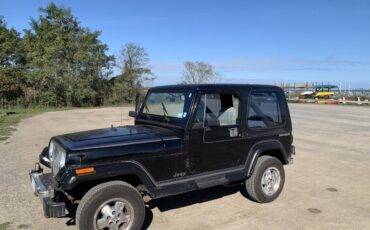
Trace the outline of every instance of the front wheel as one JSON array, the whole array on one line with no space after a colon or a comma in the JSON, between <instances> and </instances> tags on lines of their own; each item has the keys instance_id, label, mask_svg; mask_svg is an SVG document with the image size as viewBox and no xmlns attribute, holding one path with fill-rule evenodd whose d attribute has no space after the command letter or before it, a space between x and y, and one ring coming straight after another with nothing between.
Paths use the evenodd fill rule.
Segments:
<instances>
[{"instance_id":1,"label":"front wheel","mask_svg":"<svg viewBox=\"0 0 370 230\"><path fill-rule=\"evenodd\" d=\"M144 221L145 213L145 207L141 196L137 190L129 184L121 181L110 181L112 182L103 183L96 186L89 190L81 200L76 213L76 224L79 230L133 230L140 229Z\"/></svg>"},{"instance_id":2,"label":"front wheel","mask_svg":"<svg viewBox=\"0 0 370 230\"><path fill-rule=\"evenodd\" d=\"M274 201L280 194L283 188L285 180L285 174L283 166L281 162L276 158L269 156L262 156L258 158L254 171L251 176L245 182L246 189L249 196L255 201L261 203L266 203Z\"/></svg>"}]
</instances>

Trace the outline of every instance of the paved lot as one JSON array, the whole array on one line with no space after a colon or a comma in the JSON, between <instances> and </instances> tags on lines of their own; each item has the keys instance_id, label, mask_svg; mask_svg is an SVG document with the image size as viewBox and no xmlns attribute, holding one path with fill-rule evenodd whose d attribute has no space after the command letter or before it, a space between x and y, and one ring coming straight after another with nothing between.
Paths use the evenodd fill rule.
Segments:
<instances>
[{"instance_id":1,"label":"paved lot","mask_svg":"<svg viewBox=\"0 0 370 230\"><path fill-rule=\"evenodd\" d=\"M241 188L214 188L159 200L152 202L147 210L146 228L152 229L294 229L370 229L370 108L320 105L290 104L293 119L294 131L297 154L294 165L286 167L286 182L284 191L278 200L269 204L257 204L245 198L240 192ZM54 135L69 132L119 125L122 111L123 115L123 124L133 123L127 116L128 108L104 108L102 109L87 109L46 113L23 121L19 124L18 129L10 139L0 145L0 229L4 230L6 225L11 229L24 228L41 230L46 229L75 229L75 226L66 226L70 218L44 219L39 200L32 193L27 172L33 165L43 147L47 145L49 138Z\"/></svg>"}]
</instances>

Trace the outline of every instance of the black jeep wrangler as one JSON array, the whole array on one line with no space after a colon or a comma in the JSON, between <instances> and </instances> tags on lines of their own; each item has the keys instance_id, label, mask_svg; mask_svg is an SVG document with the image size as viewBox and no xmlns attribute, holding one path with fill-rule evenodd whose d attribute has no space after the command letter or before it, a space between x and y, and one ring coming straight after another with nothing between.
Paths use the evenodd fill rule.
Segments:
<instances>
[{"instance_id":1,"label":"black jeep wrangler","mask_svg":"<svg viewBox=\"0 0 370 230\"><path fill-rule=\"evenodd\" d=\"M275 86L226 84L221 85L182 85L155 87L150 89L142 103L138 95L135 110L129 113L135 120L135 125L94 130L75 133L52 137L48 146L41 152L39 161L42 165L51 168L51 173L45 173L38 162L30 174L33 189L42 202L45 217L60 217L66 215L70 206L77 205L76 224L80 230L121 229L140 229L144 221L145 213L145 204L148 200L215 186L237 183L244 183L247 192L254 201L264 203L274 201L283 189L285 177L283 165L291 163L295 149L293 145L292 126L288 107L282 90Z\"/></svg>"}]
</instances>

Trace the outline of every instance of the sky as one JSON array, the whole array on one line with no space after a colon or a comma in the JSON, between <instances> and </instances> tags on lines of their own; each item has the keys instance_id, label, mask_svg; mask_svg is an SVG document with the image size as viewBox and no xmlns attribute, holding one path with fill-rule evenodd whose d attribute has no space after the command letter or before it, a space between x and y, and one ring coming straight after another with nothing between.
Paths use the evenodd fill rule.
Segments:
<instances>
[{"instance_id":1,"label":"sky","mask_svg":"<svg viewBox=\"0 0 370 230\"><path fill-rule=\"evenodd\" d=\"M263 0L217 1L204 0L150 1L134 0L130 1L120 0L67 0L63 1L53 1L58 5L69 7L80 22L82 26L103 32L100 39L109 46L109 53L117 55L124 44L130 42L140 43L150 55L150 64L157 78L152 85L175 84L179 82L182 74L184 61L202 61L212 64L220 75L220 82L237 83L281 83L328 82L340 85L344 88L370 88L370 1L348 0L321 0L267 1ZM9 28L13 27L19 31L30 28L29 24L30 18L37 18L40 14L37 9L47 5L49 1L41 0L0 0L0 15L4 16Z\"/></svg>"}]
</instances>

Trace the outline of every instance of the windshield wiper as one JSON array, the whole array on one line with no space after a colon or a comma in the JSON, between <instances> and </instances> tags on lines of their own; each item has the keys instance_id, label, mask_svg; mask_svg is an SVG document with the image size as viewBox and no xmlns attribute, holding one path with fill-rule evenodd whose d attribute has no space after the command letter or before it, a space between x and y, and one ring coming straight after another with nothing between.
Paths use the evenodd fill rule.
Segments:
<instances>
[{"instance_id":1,"label":"windshield wiper","mask_svg":"<svg viewBox=\"0 0 370 230\"><path fill-rule=\"evenodd\" d=\"M169 122L170 121L168 117L167 118L168 112L163 102L161 104L162 106L164 117L167 122Z\"/></svg>"}]
</instances>

